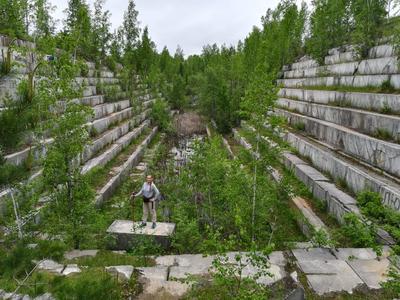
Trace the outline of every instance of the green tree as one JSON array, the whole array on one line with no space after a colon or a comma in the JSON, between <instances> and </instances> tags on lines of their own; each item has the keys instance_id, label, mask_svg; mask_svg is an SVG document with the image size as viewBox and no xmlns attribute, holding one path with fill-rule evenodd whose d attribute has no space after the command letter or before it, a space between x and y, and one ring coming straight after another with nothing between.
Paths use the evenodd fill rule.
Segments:
<instances>
[{"instance_id":1,"label":"green tree","mask_svg":"<svg viewBox=\"0 0 400 300\"><path fill-rule=\"evenodd\" d=\"M35 0L34 6L35 28L34 33L36 37L42 38L51 36L54 32L55 28L55 24L53 19L50 13L54 9L47 0Z\"/></svg>"},{"instance_id":2,"label":"green tree","mask_svg":"<svg viewBox=\"0 0 400 300\"><path fill-rule=\"evenodd\" d=\"M137 18L138 18L138 11L136 10L136 6L134 0L129 0L128 3L128 8L126 12L124 13L123 26L125 48L125 52L129 53L130 52L134 50L136 48L140 32L140 31Z\"/></svg>"},{"instance_id":3,"label":"green tree","mask_svg":"<svg viewBox=\"0 0 400 300\"><path fill-rule=\"evenodd\" d=\"M353 43L359 45L359 51L363 58L368 55L368 51L377 41L382 35L383 27L387 13L386 9L388 0L352 0L350 6L351 11L354 22L354 29L351 34Z\"/></svg>"},{"instance_id":4,"label":"green tree","mask_svg":"<svg viewBox=\"0 0 400 300\"><path fill-rule=\"evenodd\" d=\"M310 18L310 38L306 41L307 52L322 63L330 48L341 46L349 41L350 33L352 30L351 22L350 5L353 1L339 0L316 0L311 3L313 3L314 9Z\"/></svg>"},{"instance_id":5,"label":"green tree","mask_svg":"<svg viewBox=\"0 0 400 300\"><path fill-rule=\"evenodd\" d=\"M106 0L96 0L94 4L93 28L92 36L94 48L96 52L96 59L104 59L106 56L110 45L109 44L113 35L110 32L111 23L110 20L110 12L107 10L104 11L103 7Z\"/></svg>"},{"instance_id":6,"label":"green tree","mask_svg":"<svg viewBox=\"0 0 400 300\"><path fill-rule=\"evenodd\" d=\"M25 38L27 37L26 22L26 17L28 13L27 8L28 10L27 1L25 0L0 0L0 32L7 35L11 37Z\"/></svg>"},{"instance_id":7,"label":"green tree","mask_svg":"<svg viewBox=\"0 0 400 300\"><path fill-rule=\"evenodd\" d=\"M148 75L156 57L155 43L150 39L148 31L148 27L146 26L143 31L141 40L139 43L137 51L138 60L137 61L137 68L136 66L137 71L143 75Z\"/></svg>"},{"instance_id":8,"label":"green tree","mask_svg":"<svg viewBox=\"0 0 400 300\"><path fill-rule=\"evenodd\" d=\"M63 45L68 47L67 51L73 51L75 60L79 56L84 58L93 59L94 49L93 51L92 34L92 27L90 15L89 8L85 0L69 0L68 7L66 11L67 16L65 29L64 30L64 35L62 38L64 41ZM65 35L68 40L68 42L65 41Z\"/></svg>"}]
</instances>

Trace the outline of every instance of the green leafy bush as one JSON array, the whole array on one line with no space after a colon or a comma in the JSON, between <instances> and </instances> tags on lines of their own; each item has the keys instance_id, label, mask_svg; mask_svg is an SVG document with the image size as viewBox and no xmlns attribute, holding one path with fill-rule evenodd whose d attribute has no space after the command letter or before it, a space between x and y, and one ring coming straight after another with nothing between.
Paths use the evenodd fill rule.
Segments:
<instances>
[{"instance_id":1,"label":"green leafy bush","mask_svg":"<svg viewBox=\"0 0 400 300\"><path fill-rule=\"evenodd\" d=\"M353 213L349 213L344 216L344 220L345 224L342 226L341 230L344 236L350 240L355 247L366 248L373 248L379 255L382 250L380 246L376 243L375 236L376 230L373 225L368 226L361 221L358 216Z\"/></svg>"},{"instance_id":2,"label":"green leafy bush","mask_svg":"<svg viewBox=\"0 0 400 300\"><path fill-rule=\"evenodd\" d=\"M151 112L150 117L153 123L160 127L159 128L159 129L164 131L169 129L171 125L171 118L169 113L169 109L166 102L161 100L156 100L152 108Z\"/></svg>"}]
</instances>

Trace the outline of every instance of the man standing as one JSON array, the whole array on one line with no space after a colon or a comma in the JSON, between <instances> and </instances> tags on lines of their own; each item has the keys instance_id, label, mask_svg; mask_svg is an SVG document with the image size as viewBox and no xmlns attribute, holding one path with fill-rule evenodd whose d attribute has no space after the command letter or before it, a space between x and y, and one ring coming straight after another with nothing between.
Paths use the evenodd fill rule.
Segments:
<instances>
[{"instance_id":1,"label":"man standing","mask_svg":"<svg viewBox=\"0 0 400 300\"><path fill-rule=\"evenodd\" d=\"M152 218L152 228L153 230L156 226L156 218L157 218L155 205L155 201L159 196L159 191L153 182L153 176L151 175L147 175L146 177L146 181L143 185L141 189L137 194L133 193L131 194L135 197L141 196L142 194L143 202L143 216L142 220L141 227L145 227L146 225L147 220L149 212L149 210Z\"/></svg>"}]
</instances>

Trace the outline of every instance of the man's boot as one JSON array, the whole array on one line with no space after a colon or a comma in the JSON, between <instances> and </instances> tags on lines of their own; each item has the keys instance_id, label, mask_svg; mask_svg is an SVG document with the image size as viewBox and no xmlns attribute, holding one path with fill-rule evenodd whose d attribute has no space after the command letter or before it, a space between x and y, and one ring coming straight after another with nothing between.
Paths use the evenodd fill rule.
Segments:
<instances>
[{"instance_id":1,"label":"man's boot","mask_svg":"<svg viewBox=\"0 0 400 300\"><path fill-rule=\"evenodd\" d=\"M140 225L140 227L146 227L146 222L142 222Z\"/></svg>"},{"instance_id":2,"label":"man's boot","mask_svg":"<svg viewBox=\"0 0 400 300\"><path fill-rule=\"evenodd\" d=\"M152 224L152 229L155 229L156 227L156 223L154 221Z\"/></svg>"}]
</instances>

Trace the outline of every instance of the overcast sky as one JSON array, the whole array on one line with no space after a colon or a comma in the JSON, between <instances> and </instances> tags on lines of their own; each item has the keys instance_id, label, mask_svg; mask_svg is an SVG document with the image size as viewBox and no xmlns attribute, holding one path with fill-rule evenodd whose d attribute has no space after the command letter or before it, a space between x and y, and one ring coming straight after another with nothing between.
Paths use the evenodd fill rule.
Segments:
<instances>
[{"instance_id":1,"label":"overcast sky","mask_svg":"<svg viewBox=\"0 0 400 300\"><path fill-rule=\"evenodd\" d=\"M275 8L279 0L135 0L136 7L139 12L139 20L143 29L147 24L152 39L156 44L159 51L166 45L173 54L178 44L183 48L185 55L201 53L202 45L215 43L219 44L235 45L239 40L243 40L250 31L254 25L260 25L261 18L269 8ZM122 23L123 14L127 7L127 0L106 0L105 8L112 13L111 19L113 28L119 27ZM55 17L61 21L64 17L63 11L67 6L68 0L49 0L52 4L56 6ZM92 9L94 0L88 0Z\"/></svg>"}]
</instances>

